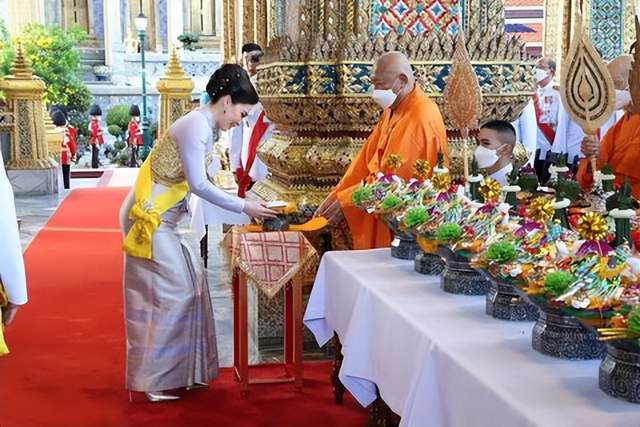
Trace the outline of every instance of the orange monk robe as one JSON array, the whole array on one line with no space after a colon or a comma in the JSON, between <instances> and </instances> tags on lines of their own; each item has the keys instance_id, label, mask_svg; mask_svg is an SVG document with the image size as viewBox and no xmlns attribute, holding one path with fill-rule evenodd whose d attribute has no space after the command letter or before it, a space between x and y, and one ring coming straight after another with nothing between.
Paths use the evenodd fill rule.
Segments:
<instances>
[{"instance_id":1,"label":"orange monk robe","mask_svg":"<svg viewBox=\"0 0 640 427\"><path fill-rule=\"evenodd\" d=\"M437 163L437 152L441 151L448 162L446 129L437 105L417 86L404 98L393 113L391 109L386 109L364 145L332 193L339 202L351 233L355 249L366 249L388 247L391 241L391 235L387 227L373 216L353 206L351 194L365 178L380 171L384 165L384 161L389 154L396 154L400 156L403 163L395 173L406 180L412 178L414 163L419 159L428 160L433 167Z\"/></svg>"},{"instance_id":2,"label":"orange monk robe","mask_svg":"<svg viewBox=\"0 0 640 427\"><path fill-rule=\"evenodd\" d=\"M599 171L608 163L616 177L615 183L621 185L626 177L631 185L634 198L640 199L640 113L627 113L606 133L601 143L597 163ZM577 175L577 180L583 188L588 188L592 183L593 179L589 159L582 159Z\"/></svg>"}]
</instances>

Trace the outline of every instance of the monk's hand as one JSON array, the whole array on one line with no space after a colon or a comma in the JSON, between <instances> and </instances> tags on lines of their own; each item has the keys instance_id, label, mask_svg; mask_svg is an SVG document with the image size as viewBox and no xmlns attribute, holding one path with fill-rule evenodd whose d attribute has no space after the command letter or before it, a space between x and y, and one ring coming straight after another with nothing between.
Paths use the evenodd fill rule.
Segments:
<instances>
[{"instance_id":1,"label":"monk's hand","mask_svg":"<svg viewBox=\"0 0 640 427\"><path fill-rule=\"evenodd\" d=\"M327 220L330 225L335 225L340 221L343 216L342 210L339 201L333 196L329 196L320 206L316 211L314 216L319 217L323 217Z\"/></svg>"},{"instance_id":2,"label":"monk's hand","mask_svg":"<svg viewBox=\"0 0 640 427\"><path fill-rule=\"evenodd\" d=\"M593 157L598 155L599 151L600 144L596 137L592 135L588 135L583 138L581 145L581 150L584 155L588 157Z\"/></svg>"},{"instance_id":3,"label":"monk's hand","mask_svg":"<svg viewBox=\"0 0 640 427\"><path fill-rule=\"evenodd\" d=\"M325 217L326 219L326 212L329 207L334 203L336 202L335 196L329 195L320 205L316 210L314 214L314 217Z\"/></svg>"}]
</instances>

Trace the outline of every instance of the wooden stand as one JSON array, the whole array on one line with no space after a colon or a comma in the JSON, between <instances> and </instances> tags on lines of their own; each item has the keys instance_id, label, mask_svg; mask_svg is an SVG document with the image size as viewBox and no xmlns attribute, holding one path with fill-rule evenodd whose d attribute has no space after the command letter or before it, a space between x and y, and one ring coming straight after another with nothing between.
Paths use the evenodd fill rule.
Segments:
<instances>
[{"instance_id":1,"label":"wooden stand","mask_svg":"<svg viewBox=\"0 0 640 427\"><path fill-rule=\"evenodd\" d=\"M303 317L302 296L302 282L300 278L295 278L286 285L284 289L285 294L284 333L284 369L287 376L278 378L270 378L250 379L249 372L248 323L248 288L246 274L236 269L233 276L232 290L233 294L233 314L234 328L233 332L234 344L234 371L236 380L240 382L242 394L247 394L249 384L293 383L296 389L301 391L303 383L302 370L303 349L302 340Z\"/></svg>"}]
</instances>

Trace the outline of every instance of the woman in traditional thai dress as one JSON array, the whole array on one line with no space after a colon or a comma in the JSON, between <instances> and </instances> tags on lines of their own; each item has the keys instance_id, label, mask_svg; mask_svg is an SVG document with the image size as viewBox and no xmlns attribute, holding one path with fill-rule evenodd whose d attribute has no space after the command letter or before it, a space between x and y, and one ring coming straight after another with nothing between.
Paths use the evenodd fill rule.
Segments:
<instances>
[{"instance_id":1,"label":"woman in traditional thai dress","mask_svg":"<svg viewBox=\"0 0 640 427\"><path fill-rule=\"evenodd\" d=\"M178 224L187 213L188 197L190 192L213 204L237 213L243 212L251 217L270 217L274 214L261 203L241 199L224 192L209 181L206 171L213 158L214 130L227 130L239 124L258 101L258 97L245 71L237 65L226 64L214 73L206 88L211 101L178 119L156 143L140 170L135 186L124 202L121 211L121 223L126 237L123 245L125 252L124 297L127 344L126 386L129 391L145 392L149 401L156 402L179 399L166 391L181 388L191 389L204 386L217 375L218 365L213 313L204 269L189 234L179 233Z\"/></svg>"}]
</instances>

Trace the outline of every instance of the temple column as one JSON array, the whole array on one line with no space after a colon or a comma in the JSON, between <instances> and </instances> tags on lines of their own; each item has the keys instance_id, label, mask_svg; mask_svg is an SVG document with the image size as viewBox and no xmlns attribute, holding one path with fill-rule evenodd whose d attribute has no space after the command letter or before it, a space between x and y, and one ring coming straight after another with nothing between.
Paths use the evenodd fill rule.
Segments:
<instances>
[{"instance_id":1,"label":"temple column","mask_svg":"<svg viewBox=\"0 0 640 427\"><path fill-rule=\"evenodd\" d=\"M7 25L9 33L13 36L19 36L24 26L34 23L45 24L45 8L42 0L25 0L20 7L8 7L8 20Z\"/></svg>"},{"instance_id":2,"label":"temple column","mask_svg":"<svg viewBox=\"0 0 640 427\"><path fill-rule=\"evenodd\" d=\"M10 133L10 158L7 164L7 174L16 194L52 194L60 191L57 163L49 157L42 99L45 88L44 83L38 78L34 76L23 54L21 44L17 45L16 56L9 75L0 81L0 91L4 92L7 100L8 109L13 112L13 127Z\"/></svg>"},{"instance_id":3,"label":"temple column","mask_svg":"<svg viewBox=\"0 0 640 427\"><path fill-rule=\"evenodd\" d=\"M167 33L168 47L169 53L173 48L173 47L179 44L178 37L184 33L184 3L180 0L168 1L167 8Z\"/></svg>"},{"instance_id":4,"label":"temple column","mask_svg":"<svg viewBox=\"0 0 640 427\"><path fill-rule=\"evenodd\" d=\"M105 64L110 67L112 71L112 75L120 75L125 74L124 65L124 49L121 20L121 5L119 1L105 1L103 4L104 28Z\"/></svg>"}]
</instances>

